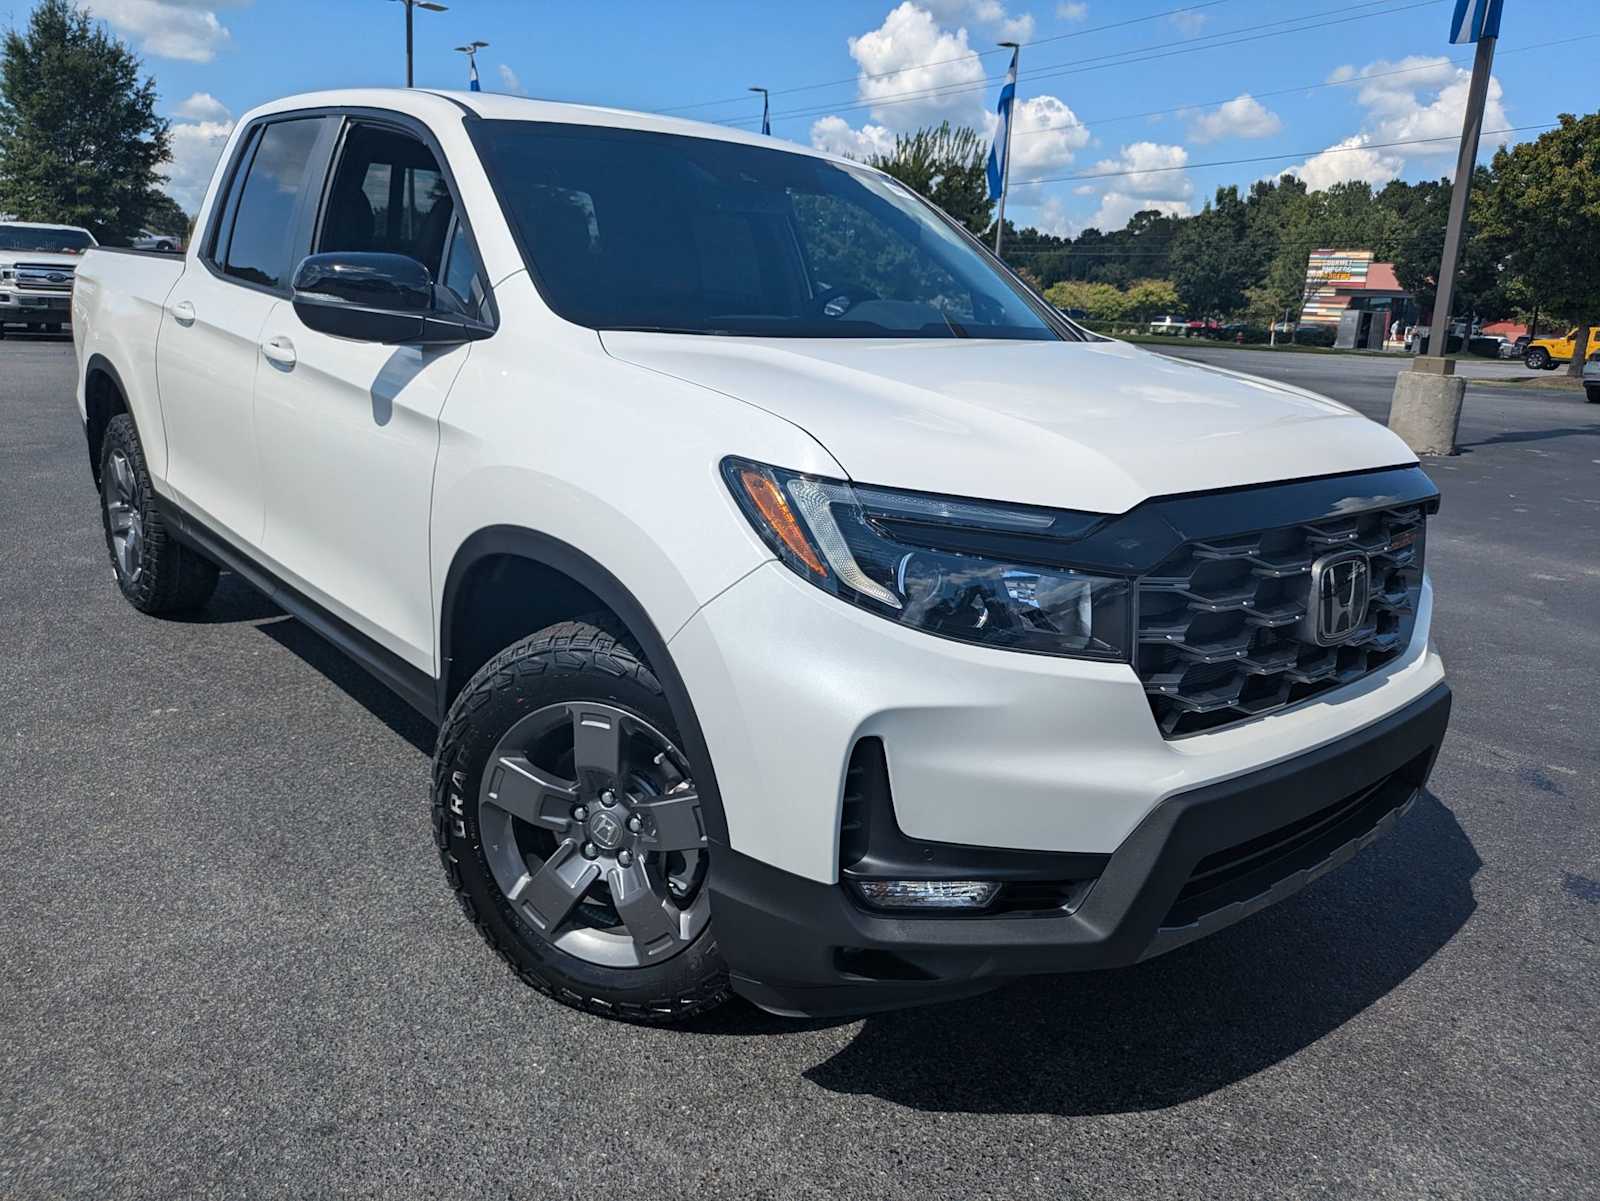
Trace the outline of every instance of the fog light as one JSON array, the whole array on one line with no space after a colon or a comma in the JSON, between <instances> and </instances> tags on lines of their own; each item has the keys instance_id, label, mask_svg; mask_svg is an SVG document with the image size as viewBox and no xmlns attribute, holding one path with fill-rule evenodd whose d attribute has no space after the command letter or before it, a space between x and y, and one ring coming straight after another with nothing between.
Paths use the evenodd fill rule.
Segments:
<instances>
[{"instance_id":1,"label":"fog light","mask_svg":"<svg viewBox=\"0 0 1600 1201\"><path fill-rule=\"evenodd\" d=\"M996 882L968 880L852 880L852 884L866 902L876 907L900 909L980 909L988 905L997 895L1000 885Z\"/></svg>"}]
</instances>

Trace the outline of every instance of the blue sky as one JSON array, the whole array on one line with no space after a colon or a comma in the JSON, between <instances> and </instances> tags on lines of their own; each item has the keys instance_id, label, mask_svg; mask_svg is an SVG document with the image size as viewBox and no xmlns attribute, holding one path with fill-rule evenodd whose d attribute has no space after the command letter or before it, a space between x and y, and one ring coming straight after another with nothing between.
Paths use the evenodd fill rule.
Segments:
<instances>
[{"instance_id":1,"label":"blue sky","mask_svg":"<svg viewBox=\"0 0 1600 1201\"><path fill-rule=\"evenodd\" d=\"M771 87L775 136L860 155L892 142L894 133L948 118L987 131L1007 58L996 41L1024 41L1008 217L1058 233L1118 228L1140 207L1193 212L1219 187L1297 169L1314 188L1347 178L1414 179L1450 174L1472 48L1447 44L1450 0L929 0L786 3L719 0L553 4L538 0L448 0L448 13L417 13L417 81L420 86L464 87L466 62L452 47L475 38L492 43L479 60L484 89L754 124L761 107L749 84ZM89 0L88 6L142 54L175 125L174 195L193 208L232 121L257 103L299 90L403 83L403 13L392 0ZM1485 130L1539 125L1596 107L1596 32L1556 0L1508 0ZM1497 142L1538 136L1533 129L1486 139L1486 155ZM20 3L9 19L23 23L29 5Z\"/></svg>"}]
</instances>

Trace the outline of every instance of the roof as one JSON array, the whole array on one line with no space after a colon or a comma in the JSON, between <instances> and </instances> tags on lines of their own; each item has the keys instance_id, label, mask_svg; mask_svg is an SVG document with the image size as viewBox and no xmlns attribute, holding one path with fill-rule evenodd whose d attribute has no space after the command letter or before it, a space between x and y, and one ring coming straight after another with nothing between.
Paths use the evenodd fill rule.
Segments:
<instances>
[{"instance_id":1,"label":"roof","mask_svg":"<svg viewBox=\"0 0 1600 1201\"><path fill-rule=\"evenodd\" d=\"M1343 294L1366 293L1392 293L1409 295L1409 290L1402 285L1398 279L1393 264L1373 261L1368 265L1364 281L1358 284L1353 281L1338 281L1331 284L1335 292Z\"/></svg>"},{"instance_id":2,"label":"roof","mask_svg":"<svg viewBox=\"0 0 1600 1201\"><path fill-rule=\"evenodd\" d=\"M90 231L82 227L53 223L32 222L9 220L2 220L0 224L7 227L18 228L40 229L77 232L88 234Z\"/></svg>"},{"instance_id":3,"label":"roof","mask_svg":"<svg viewBox=\"0 0 1600 1201\"><path fill-rule=\"evenodd\" d=\"M240 119L240 125L261 114L311 107L371 107L388 109L435 122L468 113L489 120L515 120L588 125L659 132L784 150L844 163L853 161L808 146L726 126L649 113L599 106L565 103L485 92L451 91L414 88L368 88L333 90L292 95L263 104Z\"/></svg>"}]
</instances>

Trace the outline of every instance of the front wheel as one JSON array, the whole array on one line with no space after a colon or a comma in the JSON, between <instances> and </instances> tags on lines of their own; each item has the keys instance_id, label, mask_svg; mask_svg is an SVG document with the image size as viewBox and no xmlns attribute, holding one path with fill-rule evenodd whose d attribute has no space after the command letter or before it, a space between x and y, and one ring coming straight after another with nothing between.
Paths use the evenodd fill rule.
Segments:
<instances>
[{"instance_id":1,"label":"front wheel","mask_svg":"<svg viewBox=\"0 0 1600 1201\"><path fill-rule=\"evenodd\" d=\"M1527 354L1525 361L1527 367L1532 370L1544 370L1552 365L1552 359L1548 351L1543 348L1537 347L1530 350Z\"/></svg>"},{"instance_id":2,"label":"front wheel","mask_svg":"<svg viewBox=\"0 0 1600 1201\"><path fill-rule=\"evenodd\" d=\"M727 973L712 930L707 875L709 856L699 795L660 685L635 644L608 616L551 626L506 649L484 666L456 699L441 731L434 768L433 821L444 869L461 905L490 946L532 987L573 1008L635 1022L660 1024L684 1020L718 1006L729 994Z\"/></svg>"}]
</instances>

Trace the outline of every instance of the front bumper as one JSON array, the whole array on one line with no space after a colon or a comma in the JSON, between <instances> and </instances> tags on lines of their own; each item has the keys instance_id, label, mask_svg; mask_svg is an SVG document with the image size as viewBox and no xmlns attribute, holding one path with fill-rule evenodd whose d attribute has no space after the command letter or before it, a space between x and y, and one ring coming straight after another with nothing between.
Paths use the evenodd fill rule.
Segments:
<instances>
[{"instance_id":1,"label":"front bumper","mask_svg":"<svg viewBox=\"0 0 1600 1201\"><path fill-rule=\"evenodd\" d=\"M71 295L39 294L0 289L0 322L48 322L53 323L71 321Z\"/></svg>"},{"instance_id":2,"label":"front bumper","mask_svg":"<svg viewBox=\"0 0 1600 1201\"><path fill-rule=\"evenodd\" d=\"M807 879L722 847L714 857L710 884L717 934L737 991L768 1011L799 1015L861 1013L978 993L1018 976L1122 966L1155 956L1223 927L1293 893L1346 860L1394 826L1424 786L1443 738L1450 708L1450 689L1441 682L1403 708L1342 739L1273 766L1166 798L1120 844L1070 910L1002 916L927 917L874 914L855 904L842 886ZM926 862L929 875L938 875L938 862ZM955 859L967 848L950 847Z\"/></svg>"}]
</instances>

